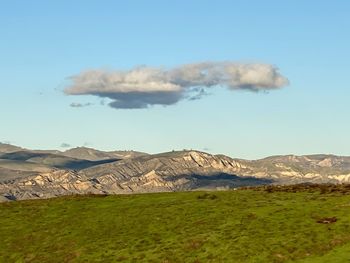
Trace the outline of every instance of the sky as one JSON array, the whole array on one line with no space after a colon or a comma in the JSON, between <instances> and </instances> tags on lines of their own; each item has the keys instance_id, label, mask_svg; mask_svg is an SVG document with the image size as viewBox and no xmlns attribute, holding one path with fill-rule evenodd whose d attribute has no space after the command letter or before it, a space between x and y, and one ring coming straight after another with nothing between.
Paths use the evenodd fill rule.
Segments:
<instances>
[{"instance_id":1,"label":"sky","mask_svg":"<svg viewBox=\"0 0 350 263\"><path fill-rule=\"evenodd\" d=\"M271 155L327 153L341 155L350 155L350 89L349 85L350 67L350 2L345 0L327 1L302 0L200 1L128 1L86 0L36 1L0 0L0 140L31 149L65 149L70 147L85 146L103 150L135 150L153 153L175 150L193 149L241 158L255 159ZM194 79L194 74L206 71L205 79Z\"/></svg>"}]
</instances>

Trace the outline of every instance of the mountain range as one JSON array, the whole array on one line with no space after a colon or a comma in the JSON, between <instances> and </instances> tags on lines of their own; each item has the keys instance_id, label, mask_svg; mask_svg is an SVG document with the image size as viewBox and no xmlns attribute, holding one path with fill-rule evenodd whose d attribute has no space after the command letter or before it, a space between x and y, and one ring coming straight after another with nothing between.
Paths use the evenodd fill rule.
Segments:
<instances>
[{"instance_id":1,"label":"mountain range","mask_svg":"<svg viewBox=\"0 0 350 263\"><path fill-rule=\"evenodd\" d=\"M203 152L191 150L175 151L157 154L150 154L134 151L101 151L85 147L73 148L65 151L51 150L31 150L8 144L0 143L0 201L46 198L75 194L116 194L194 190L209 189L221 190L246 186L273 184L320 183L350 183L350 157L320 154L299 156L291 155L273 156L257 160L248 160L233 158L223 155L214 155Z\"/></svg>"}]
</instances>

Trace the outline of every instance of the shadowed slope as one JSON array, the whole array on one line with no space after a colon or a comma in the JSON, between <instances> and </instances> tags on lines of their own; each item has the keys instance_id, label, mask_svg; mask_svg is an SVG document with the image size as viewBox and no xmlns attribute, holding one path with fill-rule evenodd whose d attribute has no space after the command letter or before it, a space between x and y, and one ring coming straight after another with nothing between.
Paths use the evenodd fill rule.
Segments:
<instances>
[{"instance_id":1,"label":"shadowed slope","mask_svg":"<svg viewBox=\"0 0 350 263\"><path fill-rule=\"evenodd\" d=\"M111 162L118 161L118 159L112 159L92 161L72 158L55 154L48 153L44 153L28 151L18 151L20 152L15 152L0 154L0 159L18 161L22 161L23 166L35 163L39 165L45 165L51 167L65 169L73 169L78 170L86 168L97 165ZM18 167L20 170L20 162L18 162Z\"/></svg>"}]
</instances>

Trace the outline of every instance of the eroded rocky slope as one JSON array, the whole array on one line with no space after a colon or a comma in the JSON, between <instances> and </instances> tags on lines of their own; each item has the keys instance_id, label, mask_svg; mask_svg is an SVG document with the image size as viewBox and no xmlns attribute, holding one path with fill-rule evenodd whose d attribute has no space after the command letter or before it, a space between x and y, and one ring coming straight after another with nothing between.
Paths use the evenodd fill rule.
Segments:
<instances>
[{"instance_id":1,"label":"eroded rocky slope","mask_svg":"<svg viewBox=\"0 0 350 263\"><path fill-rule=\"evenodd\" d=\"M77 158L73 155L69 157L58 153L47 153L28 151L22 148L17 151L2 153L0 148L0 201L40 198L47 198L64 195L77 194L114 194L208 189L224 189L265 184L286 184L310 182L317 183L350 183L350 157L343 157L327 155L293 156L275 156L253 161L235 159L222 155L212 155L207 153L195 151L179 151L152 155L138 154L121 159L112 158L108 159L101 151L91 152L89 161ZM7 146L6 149L18 150ZM99 155L102 160L96 160ZM82 153L79 148L78 154Z\"/></svg>"}]
</instances>

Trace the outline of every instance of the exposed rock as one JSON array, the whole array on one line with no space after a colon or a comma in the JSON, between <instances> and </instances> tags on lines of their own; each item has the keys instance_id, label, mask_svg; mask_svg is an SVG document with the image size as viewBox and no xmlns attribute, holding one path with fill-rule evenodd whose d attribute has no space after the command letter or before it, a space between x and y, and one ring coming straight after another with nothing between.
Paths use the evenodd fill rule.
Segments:
<instances>
[{"instance_id":1,"label":"exposed rock","mask_svg":"<svg viewBox=\"0 0 350 263\"><path fill-rule=\"evenodd\" d=\"M177 151L152 155L143 154L124 159L82 160L56 154L20 150L22 151L1 154L0 167L0 201L29 199L46 198L64 195L93 193L94 194L116 194L173 191L205 189L226 189L247 186L270 184L319 183L350 183L350 157L341 157L329 155L289 156L275 156L253 161L232 158L222 155L212 155L207 153L195 151ZM101 151L92 151L91 158L106 157ZM79 170L71 170L69 165L79 166Z\"/></svg>"}]
</instances>

